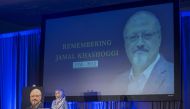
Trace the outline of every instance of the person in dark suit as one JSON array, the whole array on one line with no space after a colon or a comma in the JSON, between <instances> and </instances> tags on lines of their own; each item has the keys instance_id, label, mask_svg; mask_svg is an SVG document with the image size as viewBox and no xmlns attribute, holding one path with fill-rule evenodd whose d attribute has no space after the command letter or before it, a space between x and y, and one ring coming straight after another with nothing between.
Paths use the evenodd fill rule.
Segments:
<instances>
[{"instance_id":1,"label":"person in dark suit","mask_svg":"<svg viewBox=\"0 0 190 109\"><path fill-rule=\"evenodd\" d=\"M30 95L30 101L31 105L26 109L38 109L43 108L43 104L41 100L42 100L42 94L40 90L36 88L35 88L31 90Z\"/></svg>"},{"instance_id":2,"label":"person in dark suit","mask_svg":"<svg viewBox=\"0 0 190 109\"><path fill-rule=\"evenodd\" d=\"M133 95L150 94L173 94L174 92L174 64L168 61L161 55L159 51L161 43L162 35L161 29L161 25L158 18L152 13L148 11L144 11L139 11L135 13L130 17L125 26L123 34L125 45L125 50L128 58L131 65L131 69L130 70L125 72L118 76L114 82L114 85L112 85L115 94Z\"/></svg>"}]
</instances>

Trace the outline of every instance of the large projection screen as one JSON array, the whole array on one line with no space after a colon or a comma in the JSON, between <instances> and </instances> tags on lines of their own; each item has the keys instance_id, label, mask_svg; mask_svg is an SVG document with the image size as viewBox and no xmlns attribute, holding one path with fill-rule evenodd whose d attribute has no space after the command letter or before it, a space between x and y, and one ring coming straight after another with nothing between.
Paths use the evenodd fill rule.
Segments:
<instances>
[{"instance_id":1,"label":"large projection screen","mask_svg":"<svg viewBox=\"0 0 190 109\"><path fill-rule=\"evenodd\" d=\"M180 97L180 85L179 48L179 41L178 17L178 13L174 2L161 2L157 3L139 2L135 2L135 3L110 6L68 12L46 16L43 23L43 38L42 38L44 46L43 83L43 88L44 86L46 96L53 96L54 90L60 88L64 90L66 96L73 97L95 96L100 98L113 99L118 97L127 99L128 100L134 100L175 99Z\"/></svg>"}]
</instances>

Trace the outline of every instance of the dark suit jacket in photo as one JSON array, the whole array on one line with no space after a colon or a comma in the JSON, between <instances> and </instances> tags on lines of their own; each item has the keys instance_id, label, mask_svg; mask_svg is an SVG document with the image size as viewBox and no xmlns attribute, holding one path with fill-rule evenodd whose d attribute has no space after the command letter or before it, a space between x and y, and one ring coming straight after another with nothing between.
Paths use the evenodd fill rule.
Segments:
<instances>
[{"instance_id":1,"label":"dark suit jacket in photo","mask_svg":"<svg viewBox=\"0 0 190 109\"><path fill-rule=\"evenodd\" d=\"M139 95L144 94L173 94L174 92L174 67L173 63L172 63L168 61L162 56L160 56L160 58L154 67L143 89L142 93L137 94ZM128 93L127 92L128 89L127 89L129 81L129 71L127 71L118 76L111 85L110 88L111 91L109 92L115 95L132 95ZM139 89L134 89L137 90Z\"/></svg>"}]
</instances>

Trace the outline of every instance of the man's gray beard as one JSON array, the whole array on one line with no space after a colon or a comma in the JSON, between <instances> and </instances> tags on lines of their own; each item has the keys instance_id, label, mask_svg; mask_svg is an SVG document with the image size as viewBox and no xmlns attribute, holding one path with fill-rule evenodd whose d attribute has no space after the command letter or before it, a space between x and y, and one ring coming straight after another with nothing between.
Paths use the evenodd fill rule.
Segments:
<instances>
[{"instance_id":1,"label":"man's gray beard","mask_svg":"<svg viewBox=\"0 0 190 109\"><path fill-rule=\"evenodd\" d=\"M133 58L132 62L133 60L132 65L133 63L133 67L138 68L144 68L146 66L148 57L146 54L134 54Z\"/></svg>"},{"instance_id":2,"label":"man's gray beard","mask_svg":"<svg viewBox=\"0 0 190 109\"><path fill-rule=\"evenodd\" d=\"M36 106L40 104L40 102L34 101L33 100L33 105Z\"/></svg>"}]
</instances>

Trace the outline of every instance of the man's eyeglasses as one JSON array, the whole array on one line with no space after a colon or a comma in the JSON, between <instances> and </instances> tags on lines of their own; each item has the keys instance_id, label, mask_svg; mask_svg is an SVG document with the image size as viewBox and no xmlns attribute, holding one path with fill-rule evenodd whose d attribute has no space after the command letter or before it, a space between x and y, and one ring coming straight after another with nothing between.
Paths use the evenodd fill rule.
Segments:
<instances>
[{"instance_id":1,"label":"man's eyeglasses","mask_svg":"<svg viewBox=\"0 0 190 109\"><path fill-rule=\"evenodd\" d=\"M32 95L29 97L40 97L42 95Z\"/></svg>"},{"instance_id":2,"label":"man's eyeglasses","mask_svg":"<svg viewBox=\"0 0 190 109\"><path fill-rule=\"evenodd\" d=\"M128 40L133 42L136 41L141 37L146 40L148 40L152 39L157 33L158 35L158 31L154 32L142 32L142 35L141 36L137 34L134 34L130 36L125 37L128 39Z\"/></svg>"}]
</instances>

